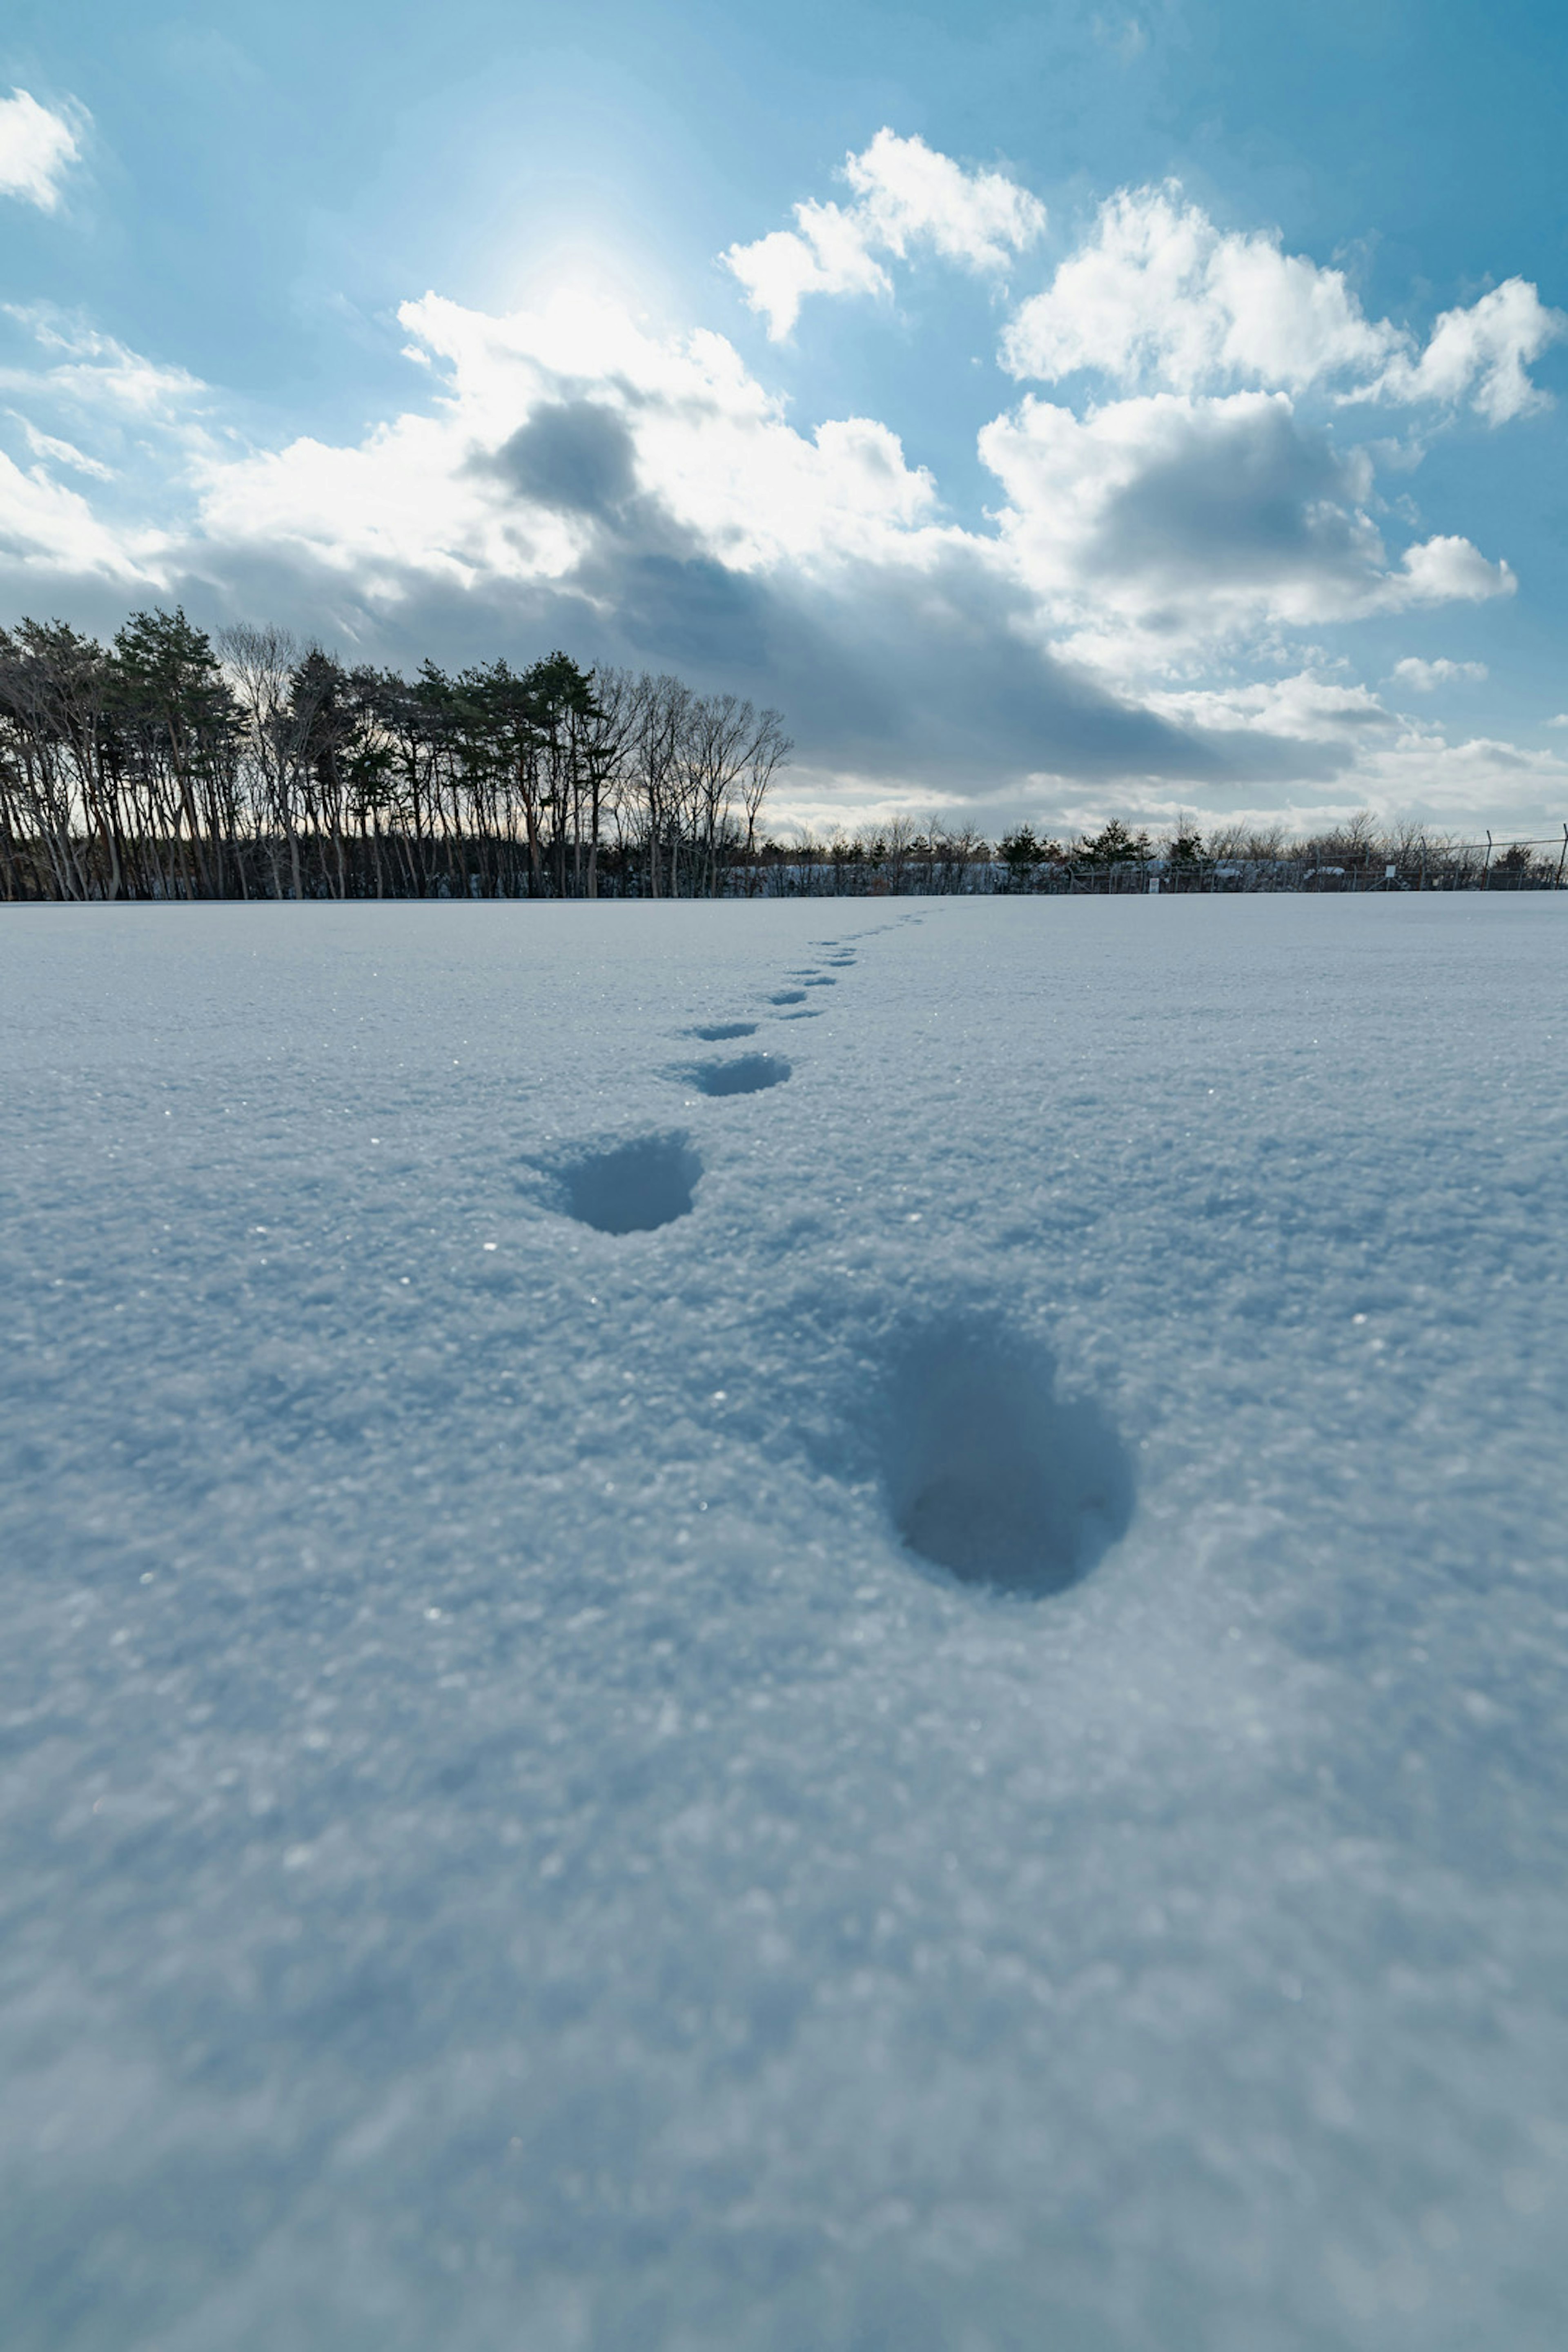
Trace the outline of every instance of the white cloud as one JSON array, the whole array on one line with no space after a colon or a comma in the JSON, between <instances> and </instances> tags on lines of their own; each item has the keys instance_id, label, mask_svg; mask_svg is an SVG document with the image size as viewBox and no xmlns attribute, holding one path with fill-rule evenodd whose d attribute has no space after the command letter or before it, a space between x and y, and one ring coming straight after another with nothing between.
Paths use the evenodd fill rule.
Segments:
<instances>
[{"instance_id":1,"label":"white cloud","mask_svg":"<svg viewBox=\"0 0 1568 2352\"><path fill-rule=\"evenodd\" d=\"M1568 761L1559 754L1529 750L1498 739L1474 738L1454 743L1436 731L1410 728L1371 753L1355 771L1366 803L1379 813L1414 817L1474 836L1487 826L1561 840L1562 809L1568 804Z\"/></svg>"},{"instance_id":2,"label":"white cloud","mask_svg":"<svg viewBox=\"0 0 1568 2352\"><path fill-rule=\"evenodd\" d=\"M1303 425L1288 394L1248 392L1202 399L1165 393L1112 403L1083 415L1031 396L981 432L980 452L1007 494L999 530L1058 636L1076 658L1125 677L1189 667L1240 640L1427 604L1511 593L1516 583L1506 564L1488 562L1466 540L1434 538L1391 560L1367 507L1373 471L1364 453L1341 451L1322 430Z\"/></svg>"},{"instance_id":3,"label":"white cloud","mask_svg":"<svg viewBox=\"0 0 1568 2352\"><path fill-rule=\"evenodd\" d=\"M719 562L736 573L880 558L916 541L935 499L930 476L906 465L898 437L877 421L851 418L823 423L809 437L796 431L721 337L707 332L664 340L647 333L614 305L562 294L541 310L494 319L431 295L399 312L419 352L443 369L435 413L407 413L351 449L302 439L279 451L237 461L216 457L204 468L203 526L227 543L290 544L393 596L407 574L440 576L468 587L483 580L561 580L583 564L605 538L627 530Z\"/></svg>"},{"instance_id":4,"label":"white cloud","mask_svg":"<svg viewBox=\"0 0 1568 2352\"><path fill-rule=\"evenodd\" d=\"M43 575L132 582L160 589L169 576L165 562L195 503L190 467L212 446L204 416L214 396L184 369L160 365L86 325L50 310L4 306L6 315L27 331L43 354L43 365L0 367L0 388L18 403L10 410L37 464L26 470L8 461L0 466L0 539L11 563L27 582ZM101 487L86 495L54 478L61 467Z\"/></svg>"},{"instance_id":5,"label":"white cloud","mask_svg":"<svg viewBox=\"0 0 1568 2352\"><path fill-rule=\"evenodd\" d=\"M1051 383L1089 370L1120 384L1195 394L1253 385L1294 392L1322 388L1344 400L1469 405L1493 425L1508 421L1545 402L1525 368L1568 329L1568 320L1542 304L1534 288L1516 278L1438 319L1425 351L1391 320L1368 319L1342 272L1283 252L1276 234L1224 232L1172 183L1121 192L1101 206L1092 233L1058 268L1049 288L1024 301L1004 337L1002 362L1016 376Z\"/></svg>"},{"instance_id":6,"label":"white cloud","mask_svg":"<svg viewBox=\"0 0 1568 2352\"><path fill-rule=\"evenodd\" d=\"M1375 721L1348 742L1347 755L1324 765L1322 738L1303 735L1300 768L1283 771L1263 794L1245 765L1245 741L1253 725L1269 729L1272 716L1286 717L1299 680L1285 680L1277 688L1283 708L1273 715L1258 707L1233 714L1200 697L1185 706L1190 718L1219 731L1232 718L1238 755L1236 783L1214 782L1174 792L1160 778L1129 779L1112 794L1076 793L1059 778L1037 778L1033 816L1049 831L1069 823L1089 830L1111 809L1131 822L1163 827L1182 817L1206 832L1220 824L1279 828L1288 835L1318 833L1342 824L1358 811L1368 811L1382 823L1421 823L1436 835L1479 843L1489 826L1500 839L1525 836L1562 845L1561 809L1568 803L1568 759L1484 737L1451 743L1440 732Z\"/></svg>"},{"instance_id":7,"label":"white cloud","mask_svg":"<svg viewBox=\"0 0 1568 2352\"><path fill-rule=\"evenodd\" d=\"M113 469L98 459L84 453L69 441L40 431L29 419L13 411L33 455L47 461L63 465L94 478L106 481L113 479Z\"/></svg>"},{"instance_id":8,"label":"white cloud","mask_svg":"<svg viewBox=\"0 0 1568 2352\"><path fill-rule=\"evenodd\" d=\"M134 421L157 422L184 412L206 391L201 381L181 367L157 364L83 322L47 307L3 304L0 310L26 329L50 358L45 369L0 368L0 388L44 395L86 413L110 414Z\"/></svg>"},{"instance_id":9,"label":"white cloud","mask_svg":"<svg viewBox=\"0 0 1568 2352\"><path fill-rule=\"evenodd\" d=\"M1313 745L1331 739L1354 746L1378 739L1398 724L1372 691L1359 684L1309 669L1286 677L1218 688L1153 691L1147 697L1152 706L1171 719L1221 734L1261 733Z\"/></svg>"},{"instance_id":10,"label":"white cloud","mask_svg":"<svg viewBox=\"0 0 1568 2352\"><path fill-rule=\"evenodd\" d=\"M9 100L0 100L0 194L12 196L50 213L59 201L59 182L80 153L79 130L64 113L57 113L43 106L26 90L15 89Z\"/></svg>"},{"instance_id":11,"label":"white cloud","mask_svg":"<svg viewBox=\"0 0 1568 2352\"><path fill-rule=\"evenodd\" d=\"M84 495L53 480L42 467L25 471L0 452L0 538L19 593L28 593L27 584L34 577L64 575L84 581L159 588L166 576L159 559L171 544L166 535L143 524L125 529L100 516Z\"/></svg>"},{"instance_id":12,"label":"white cloud","mask_svg":"<svg viewBox=\"0 0 1568 2352\"><path fill-rule=\"evenodd\" d=\"M407 412L348 448L309 439L238 460L214 447L197 464L203 531L228 548L292 548L386 603L437 579L468 592L496 583L586 582L629 548L716 564L734 578L826 580L860 565L892 586L961 560L987 597L1004 596L1029 639L1121 680L1171 675L1259 634L1511 591L1512 575L1460 539L1435 539L1392 557L1368 511L1371 462L1301 423L1283 392L1199 400L1165 394L1112 404L1086 416L1033 398L984 428L980 451L1007 496L992 530L969 532L940 520L935 484L882 423L851 416L800 432L721 336L654 336L612 303L561 295L543 309L495 319L430 295L400 314L439 388L429 408Z\"/></svg>"},{"instance_id":13,"label":"white cloud","mask_svg":"<svg viewBox=\"0 0 1568 2352\"><path fill-rule=\"evenodd\" d=\"M1277 237L1222 232L1171 183L1120 193L1101 206L1093 233L1058 268L1049 288L1023 303L1004 341L1003 362L1015 375L1052 382L1080 370L1095 370L1126 384L1146 383L1186 394L1241 383L1298 390L1326 378L1383 368L1401 346L1397 330L1365 318L1342 273L1281 252Z\"/></svg>"},{"instance_id":14,"label":"white cloud","mask_svg":"<svg viewBox=\"0 0 1568 2352\"><path fill-rule=\"evenodd\" d=\"M803 431L719 335L656 333L612 301L561 295L543 308L495 318L430 294L400 313L424 375L419 403L346 446L305 436L275 451L239 452L201 421L213 395L192 379L77 326L34 320L48 362L29 381L100 436L89 447L164 452L155 503L130 511L133 480L115 479L121 522L36 470L0 472L0 520L25 580L51 572L157 584L268 578L286 583L289 616L369 647L424 630L432 611L528 614L531 632L612 648L607 657L761 668L747 688L788 700L804 732L812 706L856 714L823 765L873 779L901 761L913 797L947 793L955 758L970 781L1008 761L1079 777L1122 773L1194 780L1228 761L1272 775L1342 770L1389 719L1364 688L1317 670L1217 686L1202 674L1216 658L1277 657L1291 630L1417 604L1507 593L1512 576L1460 539L1436 539L1394 556L1369 516L1373 461L1300 419L1288 393L1138 396L1079 415L1032 396L984 429L980 445L1008 500L988 528L969 530L942 518L934 482L878 419L839 417ZM28 422L34 453L56 465L104 459ZM964 713L988 712L984 742Z\"/></svg>"},{"instance_id":15,"label":"white cloud","mask_svg":"<svg viewBox=\"0 0 1568 2352\"><path fill-rule=\"evenodd\" d=\"M1478 662L1458 662L1444 657L1430 661L1411 656L1396 662L1391 674L1392 678L1414 691L1426 693L1434 691L1444 684L1459 681L1483 681L1489 676L1487 665Z\"/></svg>"},{"instance_id":16,"label":"white cloud","mask_svg":"<svg viewBox=\"0 0 1568 2352\"><path fill-rule=\"evenodd\" d=\"M1396 573L1390 575L1384 591L1367 609L1387 612L1450 602L1481 602L1499 595L1512 596L1517 591L1517 578L1505 560L1489 563L1468 540L1453 535L1440 535L1405 550Z\"/></svg>"},{"instance_id":17,"label":"white cloud","mask_svg":"<svg viewBox=\"0 0 1568 2352\"><path fill-rule=\"evenodd\" d=\"M1542 305L1533 285L1512 278L1466 309L1454 309L1439 316L1426 347L1418 358L1401 353L1371 389L1372 396L1410 404L1429 401L1455 406L1468 399L1471 408L1494 426L1548 404L1548 396L1528 378L1525 368L1568 331L1568 318Z\"/></svg>"},{"instance_id":18,"label":"white cloud","mask_svg":"<svg viewBox=\"0 0 1568 2352\"><path fill-rule=\"evenodd\" d=\"M1376 491L1388 450L1346 443L1342 395L1427 361L1360 310L1341 275L1283 256L1268 237L1224 237L1169 190L1109 206L1051 322L1054 357L1093 350L1112 396L1072 400L1026 393L978 433L1000 509L963 526L942 509L937 483L877 417L802 420L719 334L657 330L617 299L576 294L498 317L429 294L400 313L418 370L406 406L356 439L247 448L210 387L55 311L13 311L37 344L37 364L0 372L36 463L0 467L0 546L18 600L69 604L57 583L131 583L212 615L268 612L384 660L565 643L586 657L667 666L784 704L816 772L868 801L986 803L1029 776L1068 805L1111 790L1128 810L1172 796L1213 816L1259 793L1372 800L1376 779L1438 775L1505 794L1510 747L1459 751L1391 713L1332 648L1302 640L1359 618L1511 594L1510 567L1451 533L1411 543ZM840 279L922 246L979 269L1000 267L1038 225L1020 192L885 133L853 165L837 261ZM1473 396L1525 334L1517 308L1449 363L1443 397ZM1481 665L1406 659L1391 682L1414 693L1481 671ZM793 244L825 272L827 235ZM1517 769L1532 794L1557 771Z\"/></svg>"},{"instance_id":19,"label":"white cloud","mask_svg":"<svg viewBox=\"0 0 1568 2352\"><path fill-rule=\"evenodd\" d=\"M722 259L746 289L749 306L768 319L770 339L781 340L792 331L806 294L891 293L891 282L878 255L904 259L918 247L977 273L998 272L1045 232L1046 213L1035 197L1002 173L967 171L916 137L901 138L884 127L863 152L847 156L843 173L856 198L848 206L806 201L794 206L796 226L728 249Z\"/></svg>"}]
</instances>

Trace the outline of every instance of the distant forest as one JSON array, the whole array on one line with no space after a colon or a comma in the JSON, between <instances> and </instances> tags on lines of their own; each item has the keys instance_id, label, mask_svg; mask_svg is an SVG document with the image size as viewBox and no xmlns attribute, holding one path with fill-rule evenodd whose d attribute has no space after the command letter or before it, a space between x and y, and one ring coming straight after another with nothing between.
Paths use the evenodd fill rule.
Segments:
<instances>
[{"instance_id":1,"label":"distant forest","mask_svg":"<svg viewBox=\"0 0 1568 2352\"><path fill-rule=\"evenodd\" d=\"M415 677L342 661L274 627L234 626L211 638L178 611L134 614L107 647L58 621L0 630L0 901L439 898L646 898L935 893L1562 888L1568 840L1465 843L1414 824L1387 830L1364 814L1306 841L1252 825L1209 832L1180 823L1157 839L1114 818L1095 834L1048 839L1022 825L994 845L968 825L902 820L826 839L773 840L762 827L767 795L793 747L780 713L728 694L700 695L675 677L581 666L560 651L517 670L502 659L451 675L425 661Z\"/></svg>"}]
</instances>

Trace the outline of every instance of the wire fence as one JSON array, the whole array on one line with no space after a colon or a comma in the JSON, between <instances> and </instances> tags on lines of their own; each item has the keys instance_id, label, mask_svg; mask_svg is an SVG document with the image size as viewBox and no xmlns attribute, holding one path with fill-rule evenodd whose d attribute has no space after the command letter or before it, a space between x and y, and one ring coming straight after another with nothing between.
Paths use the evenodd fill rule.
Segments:
<instances>
[{"instance_id":1,"label":"wire fence","mask_svg":"<svg viewBox=\"0 0 1568 2352\"><path fill-rule=\"evenodd\" d=\"M122 845L111 875L96 836L44 838L0 830L0 902L165 903L204 899L505 899L579 895L616 900L673 895L771 898L905 896L1110 896L1556 891L1568 887L1568 823L1552 835L1458 842L1408 831L1392 838L1362 832L1318 842L1197 845L1190 835L1159 845L1138 842L1131 856L1097 854L1092 844L1043 851L1026 835L994 846L969 832L887 839L873 834L801 845L718 838L707 864L650 855L646 839L598 843L588 862L569 854L542 876L515 833L473 830L405 836L396 828L374 827L354 835L227 836L219 844L187 835L180 860Z\"/></svg>"},{"instance_id":2,"label":"wire fence","mask_svg":"<svg viewBox=\"0 0 1568 2352\"><path fill-rule=\"evenodd\" d=\"M977 853L956 856L937 842L893 854L849 842L774 856L726 877L731 895L799 896L966 895L1212 895L1277 892L1324 894L1454 891L1541 892L1568 887L1568 826L1550 835L1458 843L1410 833L1393 842L1375 838L1273 847L1261 854L1166 845L1124 857L996 856L984 844Z\"/></svg>"}]
</instances>

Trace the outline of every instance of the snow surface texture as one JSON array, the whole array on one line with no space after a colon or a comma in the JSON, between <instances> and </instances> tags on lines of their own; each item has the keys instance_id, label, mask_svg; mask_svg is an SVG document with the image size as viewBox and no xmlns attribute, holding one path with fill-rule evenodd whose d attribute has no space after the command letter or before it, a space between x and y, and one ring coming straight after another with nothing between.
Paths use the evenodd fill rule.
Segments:
<instances>
[{"instance_id":1,"label":"snow surface texture","mask_svg":"<svg viewBox=\"0 0 1568 2352\"><path fill-rule=\"evenodd\" d=\"M1568 2295L1568 1652L1563 903L1397 898L16 911L4 919L3 1866L0 2329L8 2352L1561 2352Z\"/></svg>"}]
</instances>

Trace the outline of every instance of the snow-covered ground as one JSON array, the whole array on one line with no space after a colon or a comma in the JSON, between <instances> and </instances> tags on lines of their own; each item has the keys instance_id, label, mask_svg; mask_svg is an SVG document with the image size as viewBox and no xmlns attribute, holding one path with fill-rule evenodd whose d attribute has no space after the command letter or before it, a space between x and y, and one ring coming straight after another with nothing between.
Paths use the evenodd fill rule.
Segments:
<instances>
[{"instance_id":1,"label":"snow-covered ground","mask_svg":"<svg viewBox=\"0 0 1568 2352\"><path fill-rule=\"evenodd\" d=\"M1568 2302L1568 1304L1563 901L1398 898L19 910L0 920L4 1157L0 2293L6 2352L1561 2352Z\"/></svg>"}]
</instances>

